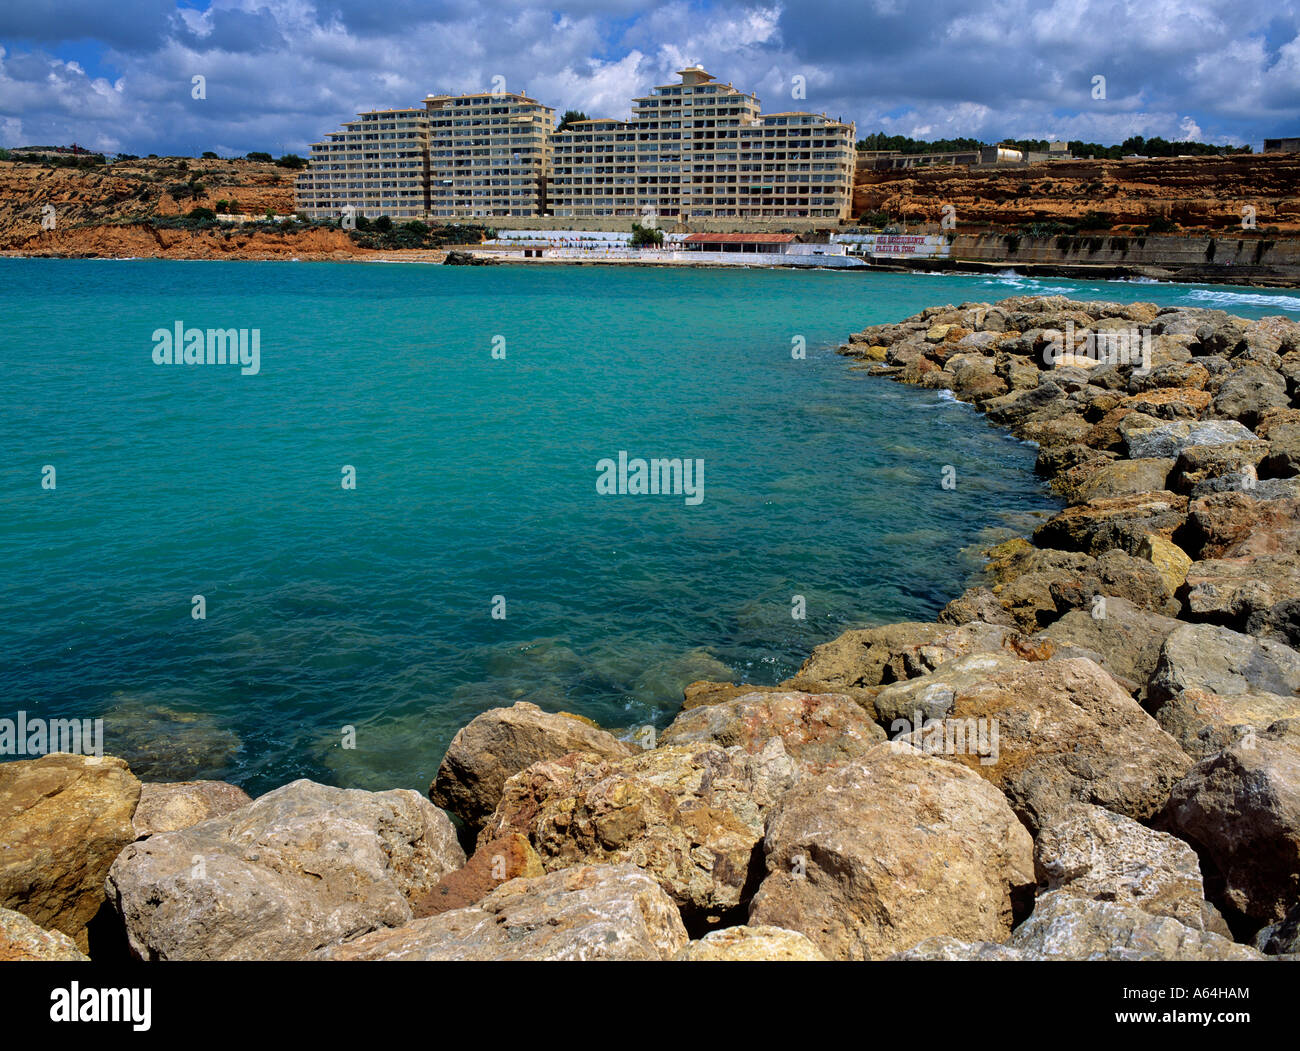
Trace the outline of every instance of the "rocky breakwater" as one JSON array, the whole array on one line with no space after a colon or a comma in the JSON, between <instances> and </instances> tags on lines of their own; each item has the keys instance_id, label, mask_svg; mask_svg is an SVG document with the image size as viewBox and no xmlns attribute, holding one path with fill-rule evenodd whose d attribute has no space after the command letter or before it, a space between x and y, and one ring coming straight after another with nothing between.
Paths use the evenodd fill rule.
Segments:
<instances>
[{"instance_id":1,"label":"rocky breakwater","mask_svg":"<svg viewBox=\"0 0 1300 1051\"><path fill-rule=\"evenodd\" d=\"M108 915L142 959L501 960L1257 960L1300 957L1300 408L1300 325L1278 318L1248 322L1219 312L1025 298L947 307L855 334L843 351L870 373L951 393L1040 448L1038 465L1066 504L1032 533L992 548L983 579L952 600L934 623L906 622L852 630L817 648L793 679L773 687L701 681L687 688L683 709L663 732L616 736L579 717L522 703L481 713L453 739L426 797L412 791L362 792L297 781L254 800L214 783L141 784L120 760L54 756L0 767L0 958L80 958L90 917ZM1099 361L1097 337L1138 330L1136 361Z\"/></svg>"}]
</instances>

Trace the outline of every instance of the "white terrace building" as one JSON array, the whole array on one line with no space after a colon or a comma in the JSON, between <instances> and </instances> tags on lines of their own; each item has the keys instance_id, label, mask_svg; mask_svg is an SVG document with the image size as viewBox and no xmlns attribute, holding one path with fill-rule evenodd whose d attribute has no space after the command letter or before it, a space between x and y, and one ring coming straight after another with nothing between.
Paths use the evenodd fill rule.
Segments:
<instances>
[{"instance_id":1,"label":"white terrace building","mask_svg":"<svg viewBox=\"0 0 1300 1051\"><path fill-rule=\"evenodd\" d=\"M631 121L603 119L580 122L554 136L554 170L549 189L551 212L558 217L650 217L686 222L695 217L744 219L823 218L834 223L851 215L856 126L817 114L798 112L761 115L758 99L714 78L698 66L679 71L680 84L657 86L651 95L635 99Z\"/></svg>"},{"instance_id":2,"label":"white terrace building","mask_svg":"<svg viewBox=\"0 0 1300 1051\"><path fill-rule=\"evenodd\" d=\"M365 112L311 147L309 167L296 182L297 208L311 219L339 217L348 206L365 217L389 216L396 220L534 216L544 213L554 111L525 96L501 92L459 96L428 96L422 108Z\"/></svg>"}]
</instances>

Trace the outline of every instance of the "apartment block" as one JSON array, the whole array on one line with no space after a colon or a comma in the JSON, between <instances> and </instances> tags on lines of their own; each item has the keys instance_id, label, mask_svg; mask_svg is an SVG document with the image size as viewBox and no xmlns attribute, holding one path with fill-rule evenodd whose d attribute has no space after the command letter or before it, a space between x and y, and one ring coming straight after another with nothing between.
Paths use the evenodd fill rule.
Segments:
<instances>
[{"instance_id":1,"label":"apartment block","mask_svg":"<svg viewBox=\"0 0 1300 1051\"><path fill-rule=\"evenodd\" d=\"M524 94L499 92L427 96L421 108L368 111L311 146L309 168L297 178L297 208L311 218L334 218L350 207L363 216L450 221L473 218L583 217L688 222L694 218L746 220L823 219L831 223L850 217L855 163L855 125L807 112L761 113L759 101L695 66L679 71L680 83L655 87L650 95L633 100L631 120L585 120L555 134L555 111Z\"/></svg>"},{"instance_id":2,"label":"apartment block","mask_svg":"<svg viewBox=\"0 0 1300 1051\"><path fill-rule=\"evenodd\" d=\"M544 214L551 157L551 139L555 124L554 110L524 95L499 93L458 96L429 96L425 100L429 131L430 217L440 219L459 217L528 217Z\"/></svg>"},{"instance_id":3,"label":"apartment block","mask_svg":"<svg viewBox=\"0 0 1300 1051\"><path fill-rule=\"evenodd\" d=\"M424 108L364 112L310 148L309 167L300 174L295 185L298 210L314 220L338 217L348 207L369 218L384 215L403 220L427 218L430 208L428 113Z\"/></svg>"},{"instance_id":4,"label":"apartment block","mask_svg":"<svg viewBox=\"0 0 1300 1051\"><path fill-rule=\"evenodd\" d=\"M683 222L693 218L778 219L796 217L838 221L851 215L856 126L817 114L801 112L762 114L758 98L722 83L696 65L678 72L681 83L655 87L651 95L634 99L630 121L602 119L580 122L554 136L554 167L549 189L551 212L558 217L646 217Z\"/></svg>"},{"instance_id":5,"label":"apartment block","mask_svg":"<svg viewBox=\"0 0 1300 1051\"><path fill-rule=\"evenodd\" d=\"M398 220L536 216L544 213L555 111L522 94L488 93L459 96L427 96L422 108L366 112L311 147L309 167L296 182L297 208L311 218L333 218L349 207L370 218L386 215Z\"/></svg>"}]
</instances>

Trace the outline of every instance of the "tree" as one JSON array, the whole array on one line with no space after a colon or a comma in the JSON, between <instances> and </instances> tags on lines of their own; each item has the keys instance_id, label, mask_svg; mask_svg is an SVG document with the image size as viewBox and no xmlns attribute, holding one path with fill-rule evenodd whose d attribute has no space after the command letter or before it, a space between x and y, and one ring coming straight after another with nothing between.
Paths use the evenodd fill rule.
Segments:
<instances>
[{"instance_id":1,"label":"tree","mask_svg":"<svg viewBox=\"0 0 1300 1051\"><path fill-rule=\"evenodd\" d=\"M255 151L246 154L246 160L267 163L272 163L273 159L270 153Z\"/></svg>"},{"instance_id":2,"label":"tree","mask_svg":"<svg viewBox=\"0 0 1300 1051\"><path fill-rule=\"evenodd\" d=\"M579 121L583 121L591 119L583 112L570 109L564 113L559 124L556 129L556 133L565 131L573 124Z\"/></svg>"},{"instance_id":3,"label":"tree","mask_svg":"<svg viewBox=\"0 0 1300 1051\"><path fill-rule=\"evenodd\" d=\"M293 170L299 170L307 167L308 162L303 158L295 154L286 154L274 162L276 166Z\"/></svg>"},{"instance_id":4,"label":"tree","mask_svg":"<svg viewBox=\"0 0 1300 1051\"><path fill-rule=\"evenodd\" d=\"M201 155L202 159L219 159L218 154L212 151L205 151Z\"/></svg>"},{"instance_id":5,"label":"tree","mask_svg":"<svg viewBox=\"0 0 1300 1051\"><path fill-rule=\"evenodd\" d=\"M660 229L643 227L633 222L632 227L631 247L637 248L653 246L663 246L663 233Z\"/></svg>"}]
</instances>

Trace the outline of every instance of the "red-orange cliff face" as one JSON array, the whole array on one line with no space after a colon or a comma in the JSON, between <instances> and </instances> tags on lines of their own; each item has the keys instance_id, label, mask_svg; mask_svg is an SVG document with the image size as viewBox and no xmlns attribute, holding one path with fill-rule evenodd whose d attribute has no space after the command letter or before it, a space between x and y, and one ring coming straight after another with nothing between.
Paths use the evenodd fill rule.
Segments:
<instances>
[{"instance_id":1,"label":"red-orange cliff face","mask_svg":"<svg viewBox=\"0 0 1300 1051\"><path fill-rule=\"evenodd\" d=\"M1243 205L1254 208L1257 228L1276 227L1279 234L1300 234L1300 153L1208 158L1045 162L1024 167L976 169L957 167L892 171L859 170L854 192L854 214L858 217L881 212L910 223L940 222L944 205L952 204L959 227L1016 227L1027 223L1078 220L1089 212L1106 213L1115 227L1145 227L1162 218L1194 231L1241 231Z\"/></svg>"},{"instance_id":2,"label":"red-orange cliff face","mask_svg":"<svg viewBox=\"0 0 1300 1051\"><path fill-rule=\"evenodd\" d=\"M340 258L369 253L357 247L343 231L314 228L277 232L233 226L202 230L153 228L145 220L183 214L198 206L215 210L219 201L228 201L227 210L255 216L292 214L294 172L263 162L161 158L122 162L95 169L56 168L28 162L0 162L0 250L32 255L197 258ZM54 206L55 229L41 230L42 209L46 204Z\"/></svg>"}]
</instances>

